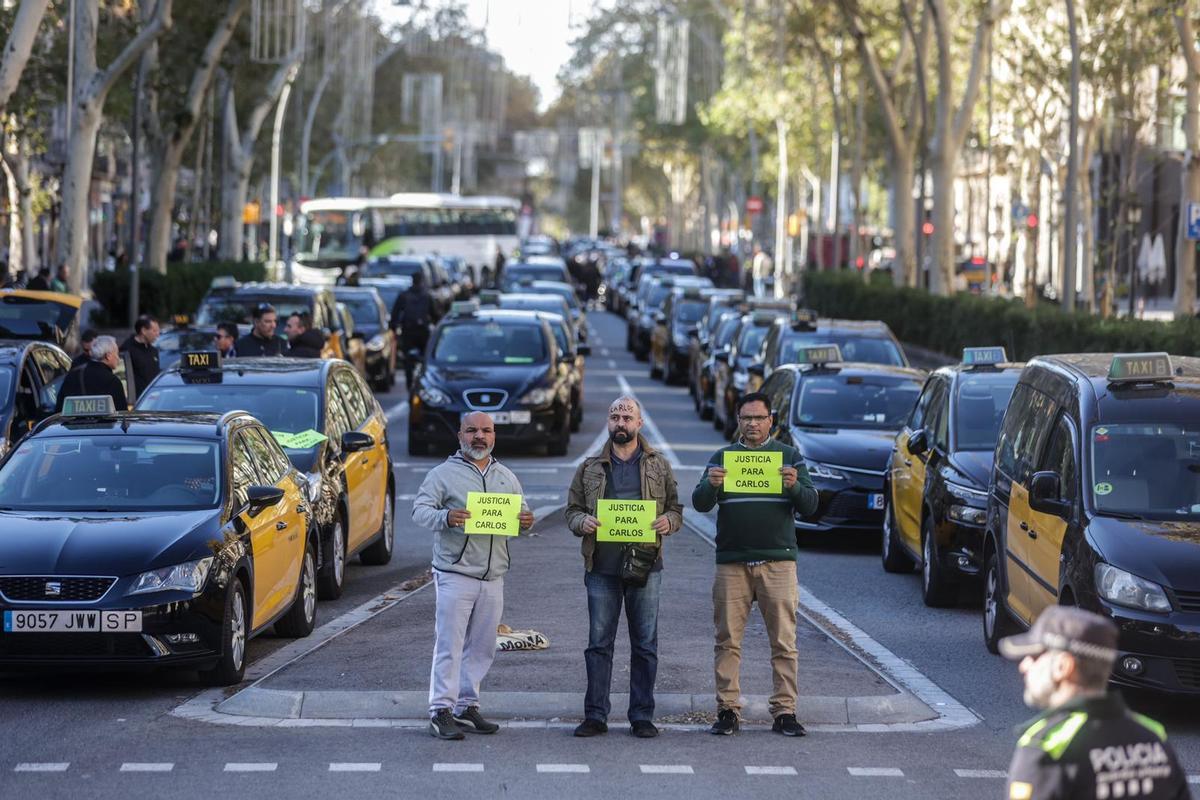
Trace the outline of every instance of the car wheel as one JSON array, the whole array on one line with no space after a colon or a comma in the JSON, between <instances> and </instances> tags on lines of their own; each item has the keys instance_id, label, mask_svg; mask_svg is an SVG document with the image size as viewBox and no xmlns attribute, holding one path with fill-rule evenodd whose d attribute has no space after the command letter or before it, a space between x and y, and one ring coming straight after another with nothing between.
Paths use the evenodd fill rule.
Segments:
<instances>
[{"instance_id":1,"label":"car wheel","mask_svg":"<svg viewBox=\"0 0 1200 800\"><path fill-rule=\"evenodd\" d=\"M888 487L885 487L884 496L885 505L883 514L881 556L883 569L890 573L910 573L914 567L913 561L900 543L894 516L894 510Z\"/></svg>"},{"instance_id":2,"label":"car wheel","mask_svg":"<svg viewBox=\"0 0 1200 800\"><path fill-rule=\"evenodd\" d=\"M732 413L727 413L725 421L722 428L722 433L725 438L731 440L737 430L737 424Z\"/></svg>"},{"instance_id":3,"label":"car wheel","mask_svg":"<svg viewBox=\"0 0 1200 800\"><path fill-rule=\"evenodd\" d=\"M936 538L931 517L926 516L922 529L922 591L924 603L930 607L947 607L956 604L958 593L958 584L950 579L939 555Z\"/></svg>"},{"instance_id":4,"label":"car wheel","mask_svg":"<svg viewBox=\"0 0 1200 800\"><path fill-rule=\"evenodd\" d=\"M658 366L657 361L652 359L650 364L649 375L650 379L655 380L659 379L663 377L663 370Z\"/></svg>"},{"instance_id":5,"label":"car wheel","mask_svg":"<svg viewBox=\"0 0 1200 800\"><path fill-rule=\"evenodd\" d=\"M294 600L286 613L274 624L276 634L284 637L295 638L307 637L315 627L317 597L315 555L310 538L306 545L301 568L300 581Z\"/></svg>"},{"instance_id":6,"label":"car wheel","mask_svg":"<svg viewBox=\"0 0 1200 800\"><path fill-rule=\"evenodd\" d=\"M427 443L421 442L416 439L416 432L410 428L408 432L407 443L407 451L409 456L425 456L430 454L430 447Z\"/></svg>"},{"instance_id":7,"label":"car wheel","mask_svg":"<svg viewBox=\"0 0 1200 800\"><path fill-rule=\"evenodd\" d=\"M998 654L1000 640L1016 632L1017 627L1004 603L1002 577L1000 573L998 554L993 550L987 557L984 574L984 597L982 619L985 644L989 652Z\"/></svg>"},{"instance_id":8,"label":"car wheel","mask_svg":"<svg viewBox=\"0 0 1200 800\"><path fill-rule=\"evenodd\" d=\"M344 588L345 565L346 559L346 529L340 512L335 518L332 530L328 538L328 551L318 575L318 592L321 600L336 600L342 595Z\"/></svg>"},{"instance_id":9,"label":"car wheel","mask_svg":"<svg viewBox=\"0 0 1200 800\"><path fill-rule=\"evenodd\" d=\"M200 678L203 683L215 686L226 686L239 683L244 677L246 644L249 629L244 587L239 579L232 577L226 595L220 647L221 651L220 659L214 667L200 672Z\"/></svg>"},{"instance_id":10,"label":"car wheel","mask_svg":"<svg viewBox=\"0 0 1200 800\"><path fill-rule=\"evenodd\" d=\"M381 534L377 540L361 552L360 559L364 565L373 566L382 566L388 564L392 557L394 549L394 495L390 491L385 495L384 513L381 528Z\"/></svg>"},{"instance_id":11,"label":"car wheel","mask_svg":"<svg viewBox=\"0 0 1200 800\"><path fill-rule=\"evenodd\" d=\"M572 433L576 433L581 429L583 418L583 405L581 397L577 397L572 400L571 425L570 429Z\"/></svg>"},{"instance_id":12,"label":"car wheel","mask_svg":"<svg viewBox=\"0 0 1200 800\"><path fill-rule=\"evenodd\" d=\"M547 446L547 451L548 455L558 457L565 456L569 450L570 432L569 420L565 420L560 434L549 442Z\"/></svg>"}]
</instances>

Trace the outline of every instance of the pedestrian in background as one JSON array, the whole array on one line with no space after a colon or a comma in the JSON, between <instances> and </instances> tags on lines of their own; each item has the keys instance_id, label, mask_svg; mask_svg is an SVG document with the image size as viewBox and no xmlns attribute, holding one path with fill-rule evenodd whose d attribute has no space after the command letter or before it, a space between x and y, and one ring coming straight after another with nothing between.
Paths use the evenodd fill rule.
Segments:
<instances>
[{"instance_id":1,"label":"pedestrian in background","mask_svg":"<svg viewBox=\"0 0 1200 800\"><path fill-rule=\"evenodd\" d=\"M757 601L770 641L774 691L769 701L774 731L788 736L804 736L805 730L797 718L797 677L798 659L796 617L798 602L795 524L794 515L809 516L816 510L818 499L799 451L770 437L774 419L766 395L756 392L742 395L736 406L740 437L737 442L714 453L691 497L694 508L704 514L717 505L716 572L713 589L714 620L716 635L714 662L718 716L710 733L726 736L739 731L741 704L740 679L741 645L752 602ZM725 491L725 452L781 452L782 495L764 492L731 494Z\"/></svg>"},{"instance_id":2,"label":"pedestrian in background","mask_svg":"<svg viewBox=\"0 0 1200 800\"><path fill-rule=\"evenodd\" d=\"M1109 691L1108 681L1118 654L1118 629L1112 620L1078 608L1054 605L1045 609L1028 632L1000 640L1000 652L1008 659L1020 662L1025 704L1045 711L1029 722L1020 738L1010 766L1007 797L1011 800L1044 800L1142 798L1153 800L1180 800L1191 797L1186 777L1160 723L1128 709L1119 693Z\"/></svg>"},{"instance_id":3,"label":"pedestrian in background","mask_svg":"<svg viewBox=\"0 0 1200 800\"><path fill-rule=\"evenodd\" d=\"M235 347L239 357L272 356L287 355L285 342L274 334L278 325L276 309L270 303L259 303L252 312L252 328L250 332L238 339Z\"/></svg>"},{"instance_id":4,"label":"pedestrian in background","mask_svg":"<svg viewBox=\"0 0 1200 800\"><path fill-rule=\"evenodd\" d=\"M459 433L460 449L425 476L414 501L412 516L418 526L434 531L433 576L436 591L435 638L429 695L430 735L440 739L463 739L465 731L484 734L495 733L500 727L484 718L479 710L479 688L493 661L503 606L504 576L509 568L508 537L465 533L463 529L471 514L466 509L468 492L524 494L515 474L491 455L495 445L495 425L489 414L473 411L462 416ZM528 529L535 520L523 500L519 528Z\"/></svg>"},{"instance_id":5,"label":"pedestrian in background","mask_svg":"<svg viewBox=\"0 0 1200 800\"><path fill-rule=\"evenodd\" d=\"M123 342L119 350L130 353L134 384L134 401L149 384L160 373L159 351L155 344L160 334L160 326L156 319L149 315L141 315L135 322L133 334Z\"/></svg>"},{"instance_id":6,"label":"pedestrian in background","mask_svg":"<svg viewBox=\"0 0 1200 800\"><path fill-rule=\"evenodd\" d=\"M95 340L98 335L97 331L89 328L84 330L81 335L80 340L81 352L72 359L71 369L87 363L91 356L91 349Z\"/></svg>"},{"instance_id":7,"label":"pedestrian in background","mask_svg":"<svg viewBox=\"0 0 1200 800\"><path fill-rule=\"evenodd\" d=\"M236 344L239 337L239 330L236 323L227 322L217 324L214 336L214 344L223 359L237 358Z\"/></svg>"},{"instance_id":8,"label":"pedestrian in background","mask_svg":"<svg viewBox=\"0 0 1200 800\"><path fill-rule=\"evenodd\" d=\"M413 374L417 361L422 358L429 339L431 325L436 321L432 296L424 284L423 272L416 272L412 277L412 283L408 289L397 296L391 311L390 323L393 329L399 331L401 346L404 356L404 365L406 388L411 388Z\"/></svg>"},{"instance_id":9,"label":"pedestrian in background","mask_svg":"<svg viewBox=\"0 0 1200 800\"><path fill-rule=\"evenodd\" d=\"M320 358L325 345L325 338L322 332L311 328L311 318L306 314L295 312L289 316L285 329L289 344L288 355L297 358Z\"/></svg>"},{"instance_id":10,"label":"pedestrian in background","mask_svg":"<svg viewBox=\"0 0 1200 800\"><path fill-rule=\"evenodd\" d=\"M114 372L119 362L119 352L116 340L110 336L96 336L91 343L89 360L72 368L65 377L56 400L56 413L61 413L65 400L70 397L83 396L106 395L112 397L115 409L119 411L127 411L129 405L123 385Z\"/></svg>"},{"instance_id":11,"label":"pedestrian in background","mask_svg":"<svg viewBox=\"0 0 1200 800\"><path fill-rule=\"evenodd\" d=\"M49 272L48 268L44 268L37 271L32 278L30 278L26 284L25 289L33 291L50 291L50 286L48 276Z\"/></svg>"},{"instance_id":12,"label":"pedestrian in background","mask_svg":"<svg viewBox=\"0 0 1200 800\"><path fill-rule=\"evenodd\" d=\"M68 265L64 263L59 268L55 277L51 280L50 285L51 291L62 293L67 293L69 290L69 277L70 271Z\"/></svg>"},{"instance_id":13,"label":"pedestrian in background","mask_svg":"<svg viewBox=\"0 0 1200 800\"><path fill-rule=\"evenodd\" d=\"M640 435L643 421L640 403L631 396L620 396L610 406L607 425L608 439L599 454L586 458L576 472L569 490L566 518L567 526L581 541L589 615L589 634L585 660L588 681L583 722L575 729L574 736L588 737L606 733L609 712L613 651L621 610L625 606L631 654L628 716L633 736L651 739L659 733L653 722L655 681L657 672L657 625L663 560L661 553L663 538L682 526L682 507L679 501L676 481L669 462ZM653 525L656 538L651 550L649 571L641 585L625 576L630 545L596 541L598 528L597 505L600 500L655 500L656 516Z\"/></svg>"}]
</instances>

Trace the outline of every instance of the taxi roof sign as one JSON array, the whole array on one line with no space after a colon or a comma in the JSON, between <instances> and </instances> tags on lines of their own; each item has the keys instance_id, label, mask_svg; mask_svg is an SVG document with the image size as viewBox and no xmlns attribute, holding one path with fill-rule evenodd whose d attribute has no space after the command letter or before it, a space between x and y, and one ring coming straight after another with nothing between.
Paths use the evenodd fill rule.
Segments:
<instances>
[{"instance_id":1,"label":"taxi roof sign","mask_svg":"<svg viewBox=\"0 0 1200 800\"><path fill-rule=\"evenodd\" d=\"M479 292L478 297L478 304L483 305L499 305L500 303L501 292L494 290L484 290Z\"/></svg>"},{"instance_id":2,"label":"taxi roof sign","mask_svg":"<svg viewBox=\"0 0 1200 800\"><path fill-rule=\"evenodd\" d=\"M116 411L113 399L110 395L96 395L94 396L76 396L65 398L63 404L62 415L68 417L89 417L113 415Z\"/></svg>"},{"instance_id":3,"label":"taxi roof sign","mask_svg":"<svg viewBox=\"0 0 1200 800\"><path fill-rule=\"evenodd\" d=\"M811 309L805 308L799 308L794 310L791 320L791 326L796 329L801 330L813 330L817 327L818 317L817 313Z\"/></svg>"},{"instance_id":4,"label":"taxi roof sign","mask_svg":"<svg viewBox=\"0 0 1200 800\"><path fill-rule=\"evenodd\" d=\"M452 303L450 309L450 314L454 316L469 316L474 314L479 311L480 303L473 300L469 301L457 301Z\"/></svg>"},{"instance_id":5,"label":"taxi roof sign","mask_svg":"<svg viewBox=\"0 0 1200 800\"><path fill-rule=\"evenodd\" d=\"M962 356L962 364L966 366L991 366L1007 362L1006 351L1004 347L996 346L992 347L970 347L964 348Z\"/></svg>"},{"instance_id":6,"label":"taxi roof sign","mask_svg":"<svg viewBox=\"0 0 1200 800\"><path fill-rule=\"evenodd\" d=\"M232 274L213 277L210 283L210 288L235 288L238 284L237 279Z\"/></svg>"},{"instance_id":7,"label":"taxi roof sign","mask_svg":"<svg viewBox=\"0 0 1200 800\"><path fill-rule=\"evenodd\" d=\"M218 351L213 350L209 351L186 351L180 354L180 371L205 371L216 370L221 367L221 355Z\"/></svg>"},{"instance_id":8,"label":"taxi roof sign","mask_svg":"<svg viewBox=\"0 0 1200 800\"><path fill-rule=\"evenodd\" d=\"M1113 356L1108 376L1108 383L1146 383L1170 380L1174 376L1169 355L1164 352L1154 353L1118 354Z\"/></svg>"},{"instance_id":9,"label":"taxi roof sign","mask_svg":"<svg viewBox=\"0 0 1200 800\"><path fill-rule=\"evenodd\" d=\"M843 360L838 344L812 344L810 345L801 345L795 349L795 362L801 364L821 365L831 363L837 363Z\"/></svg>"}]
</instances>

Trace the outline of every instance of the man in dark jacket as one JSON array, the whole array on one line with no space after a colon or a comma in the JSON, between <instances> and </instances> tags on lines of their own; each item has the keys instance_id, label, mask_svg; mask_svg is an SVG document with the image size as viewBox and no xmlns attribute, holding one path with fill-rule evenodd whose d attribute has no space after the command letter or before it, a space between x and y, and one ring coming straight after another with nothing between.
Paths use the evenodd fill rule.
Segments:
<instances>
[{"instance_id":1,"label":"man in dark jacket","mask_svg":"<svg viewBox=\"0 0 1200 800\"><path fill-rule=\"evenodd\" d=\"M227 322L217 324L214 336L214 344L223 359L237 358L236 343L239 337L239 331L236 323Z\"/></svg>"},{"instance_id":2,"label":"man in dark jacket","mask_svg":"<svg viewBox=\"0 0 1200 800\"><path fill-rule=\"evenodd\" d=\"M253 326L250 332L238 339L235 347L238 357L273 356L287 355L286 346L283 340L275 336L277 325L277 314L275 308L268 303L261 303L254 308L252 314Z\"/></svg>"},{"instance_id":3,"label":"man in dark jacket","mask_svg":"<svg viewBox=\"0 0 1200 800\"><path fill-rule=\"evenodd\" d=\"M50 291L49 274L49 269L45 268L36 273L27 283L25 289L33 291Z\"/></svg>"},{"instance_id":4,"label":"man in dark jacket","mask_svg":"<svg viewBox=\"0 0 1200 800\"><path fill-rule=\"evenodd\" d=\"M297 358L321 358L321 352L325 345L325 338L321 331L315 330L311 327L311 320L308 315L297 312L289 315L285 330L289 343L288 355Z\"/></svg>"},{"instance_id":5,"label":"man in dark jacket","mask_svg":"<svg viewBox=\"0 0 1200 800\"><path fill-rule=\"evenodd\" d=\"M71 367L74 368L85 364L91 359L91 349L94 342L98 335L95 330L90 328L83 331L80 341L81 347L81 352L72 359Z\"/></svg>"},{"instance_id":6,"label":"man in dark jacket","mask_svg":"<svg viewBox=\"0 0 1200 800\"><path fill-rule=\"evenodd\" d=\"M129 352L133 371L135 399L160 372L159 352L155 344L160 334L160 325L152 316L144 315L136 319L134 332L120 347L121 352Z\"/></svg>"},{"instance_id":7,"label":"man in dark jacket","mask_svg":"<svg viewBox=\"0 0 1200 800\"><path fill-rule=\"evenodd\" d=\"M413 282L409 289L397 296L391 312L391 325L393 329L399 330L402 349L405 356L405 371L406 387L411 387L415 359L408 357L410 351L417 350L422 356L429 338L430 326L436 321L432 297L425 287L422 273L418 272L413 275Z\"/></svg>"},{"instance_id":8,"label":"man in dark jacket","mask_svg":"<svg viewBox=\"0 0 1200 800\"><path fill-rule=\"evenodd\" d=\"M108 395L112 397L116 410L123 411L128 410L128 403L123 385L114 373L119 360L119 353L116 341L112 336L96 336L92 343L90 360L70 370L64 380L56 401L56 412L61 412L66 398L80 396Z\"/></svg>"}]
</instances>

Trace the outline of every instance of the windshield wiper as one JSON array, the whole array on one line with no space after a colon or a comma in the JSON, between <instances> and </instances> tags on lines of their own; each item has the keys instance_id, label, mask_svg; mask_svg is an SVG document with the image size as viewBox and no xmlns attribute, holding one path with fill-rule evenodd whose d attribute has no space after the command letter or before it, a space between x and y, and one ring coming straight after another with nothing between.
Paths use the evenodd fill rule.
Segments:
<instances>
[{"instance_id":1,"label":"windshield wiper","mask_svg":"<svg viewBox=\"0 0 1200 800\"><path fill-rule=\"evenodd\" d=\"M1144 517L1128 512L1103 510L1098 513L1102 516L1109 517L1117 519L1138 521L1146 519Z\"/></svg>"}]
</instances>

